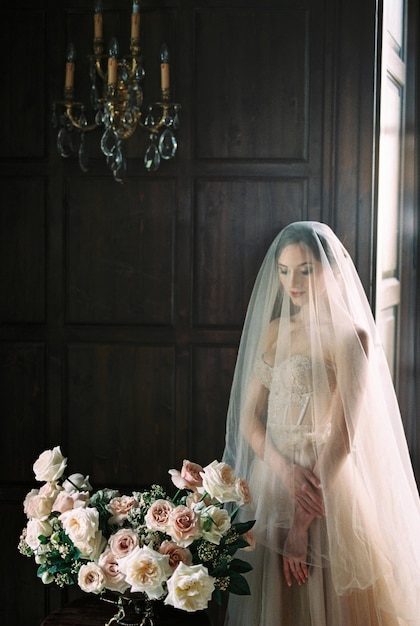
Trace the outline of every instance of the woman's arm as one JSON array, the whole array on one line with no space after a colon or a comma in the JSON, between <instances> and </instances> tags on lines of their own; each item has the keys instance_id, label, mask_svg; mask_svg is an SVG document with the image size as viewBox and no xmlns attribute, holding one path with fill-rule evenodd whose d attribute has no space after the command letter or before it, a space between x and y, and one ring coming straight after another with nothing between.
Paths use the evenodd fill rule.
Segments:
<instances>
[{"instance_id":1,"label":"woman's arm","mask_svg":"<svg viewBox=\"0 0 420 626\"><path fill-rule=\"evenodd\" d=\"M256 455L260 457L283 482L291 498L293 498L296 504L309 514L320 518L324 513L323 499L319 480L311 471L291 462L282 455L267 436L266 430L262 420L266 412L269 390L254 376L249 387L243 414L242 429L243 434Z\"/></svg>"}]
</instances>

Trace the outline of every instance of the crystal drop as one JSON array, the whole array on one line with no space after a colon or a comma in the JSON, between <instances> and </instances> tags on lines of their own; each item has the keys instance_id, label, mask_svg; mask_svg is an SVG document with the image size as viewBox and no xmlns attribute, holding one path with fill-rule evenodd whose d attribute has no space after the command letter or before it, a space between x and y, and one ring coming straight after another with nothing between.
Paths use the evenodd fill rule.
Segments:
<instances>
[{"instance_id":1,"label":"crystal drop","mask_svg":"<svg viewBox=\"0 0 420 626\"><path fill-rule=\"evenodd\" d=\"M83 107L78 121L79 125L83 128L85 128L88 124L84 108Z\"/></svg>"},{"instance_id":2,"label":"crystal drop","mask_svg":"<svg viewBox=\"0 0 420 626\"><path fill-rule=\"evenodd\" d=\"M173 119L173 123L172 125L174 130L178 130L180 125L178 112L176 108L175 109L175 113Z\"/></svg>"},{"instance_id":3,"label":"crystal drop","mask_svg":"<svg viewBox=\"0 0 420 626\"><path fill-rule=\"evenodd\" d=\"M126 180L127 176L127 170L126 159L123 157L121 162L118 168L113 169L114 180L117 182L122 183Z\"/></svg>"},{"instance_id":4,"label":"crystal drop","mask_svg":"<svg viewBox=\"0 0 420 626\"><path fill-rule=\"evenodd\" d=\"M81 134L79 150L78 156L79 158L79 164L80 168L83 172L87 172L88 170L88 159L87 154L85 148L85 135Z\"/></svg>"},{"instance_id":5,"label":"crystal drop","mask_svg":"<svg viewBox=\"0 0 420 626\"><path fill-rule=\"evenodd\" d=\"M147 149L145 154L144 161L146 169L150 172L156 171L159 167L160 163L160 155L159 150L155 143L151 143Z\"/></svg>"},{"instance_id":6,"label":"crystal drop","mask_svg":"<svg viewBox=\"0 0 420 626\"><path fill-rule=\"evenodd\" d=\"M99 101L98 92L95 84L92 84L91 89L91 102L92 106L95 110L98 109L99 105Z\"/></svg>"},{"instance_id":7,"label":"crystal drop","mask_svg":"<svg viewBox=\"0 0 420 626\"><path fill-rule=\"evenodd\" d=\"M115 133L111 128L107 128L103 134L101 140L101 150L105 156L111 156L117 144L117 138Z\"/></svg>"},{"instance_id":8,"label":"crystal drop","mask_svg":"<svg viewBox=\"0 0 420 626\"><path fill-rule=\"evenodd\" d=\"M62 127L59 132L57 138L57 148L60 155L64 158L70 157L73 151L73 147L72 138L70 134L66 128Z\"/></svg>"},{"instance_id":9,"label":"crystal drop","mask_svg":"<svg viewBox=\"0 0 420 626\"><path fill-rule=\"evenodd\" d=\"M175 137L171 130L165 129L162 133L159 140L159 151L163 159L170 159L174 157L177 149L177 142Z\"/></svg>"},{"instance_id":10,"label":"crystal drop","mask_svg":"<svg viewBox=\"0 0 420 626\"><path fill-rule=\"evenodd\" d=\"M145 72L142 66L141 65L137 65L135 72L135 79L138 81L142 81L145 75Z\"/></svg>"},{"instance_id":11,"label":"crystal drop","mask_svg":"<svg viewBox=\"0 0 420 626\"><path fill-rule=\"evenodd\" d=\"M103 122L103 115L101 110L98 110L95 117L95 124L98 126L102 124Z\"/></svg>"}]
</instances>

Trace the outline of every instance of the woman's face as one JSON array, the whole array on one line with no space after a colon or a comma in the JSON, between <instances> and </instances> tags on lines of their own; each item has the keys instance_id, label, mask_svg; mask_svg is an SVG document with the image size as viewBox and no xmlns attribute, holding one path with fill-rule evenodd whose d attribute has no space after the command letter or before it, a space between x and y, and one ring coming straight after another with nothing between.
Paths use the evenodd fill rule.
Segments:
<instances>
[{"instance_id":1,"label":"woman's face","mask_svg":"<svg viewBox=\"0 0 420 626\"><path fill-rule=\"evenodd\" d=\"M324 287L321 264L304 244L297 243L288 245L280 252L277 262L280 281L294 305L301 307L309 302L310 294L314 289L318 292L323 291Z\"/></svg>"}]
</instances>

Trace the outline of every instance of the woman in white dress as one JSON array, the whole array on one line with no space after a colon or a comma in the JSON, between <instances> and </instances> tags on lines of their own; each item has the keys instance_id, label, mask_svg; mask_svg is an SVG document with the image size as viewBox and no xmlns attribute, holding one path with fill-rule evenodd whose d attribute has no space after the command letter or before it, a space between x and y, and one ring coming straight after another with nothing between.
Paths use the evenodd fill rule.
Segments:
<instances>
[{"instance_id":1,"label":"woman in white dress","mask_svg":"<svg viewBox=\"0 0 420 626\"><path fill-rule=\"evenodd\" d=\"M297 222L285 228L271 245L256 280L244 326L233 383L228 414L224 460L249 481L254 503L242 514L248 519L255 516L256 549L248 555L254 569L247 575L251 590L251 596L230 596L225 626L420 626L420 504L392 381L365 293L349 255L328 226L315 222Z\"/></svg>"}]
</instances>

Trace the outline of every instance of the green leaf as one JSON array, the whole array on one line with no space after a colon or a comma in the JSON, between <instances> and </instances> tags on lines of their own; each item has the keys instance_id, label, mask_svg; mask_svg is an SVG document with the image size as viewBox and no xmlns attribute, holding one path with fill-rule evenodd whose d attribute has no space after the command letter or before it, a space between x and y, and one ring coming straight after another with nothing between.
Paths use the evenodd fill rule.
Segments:
<instances>
[{"instance_id":1,"label":"green leaf","mask_svg":"<svg viewBox=\"0 0 420 626\"><path fill-rule=\"evenodd\" d=\"M230 583L227 590L228 591L237 595L250 595L250 589L248 583L244 577L240 574L232 572L230 579Z\"/></svg>"},{"instance_id":2,"label":"green leaf","mask_svg":"<svg viewBox=\"0 0 420 626\"><path fill-rule=\"evenodd\" d=\"M220 589L218 588L216 588L213 593L213 598L219 607L220 606L222 605L222 593Z\"/></svg>"},{"instance_id":3,"label":"green leaf","mask_svg":"<svg viewBox=\"0 0 420 626\"><path fill-rule=\"evenodd\" d=\"M244 534L252 528L255 524L255 520L249 520L251 521L235 523L232 527L234 528L239 535L243 535Z\"/></svg>"},{"instance_id":4,"label":"green leaf","mask_svg":"<svg viewBox=\"0 0 420 626\"><path fill-rule=\"evenodd\" d=\"M239 572L244 573L251 571L253 569L251 565L247 562L237 558L232 560L231 564L229 569L235 572Z\"/></svg>"}]
</instances>

